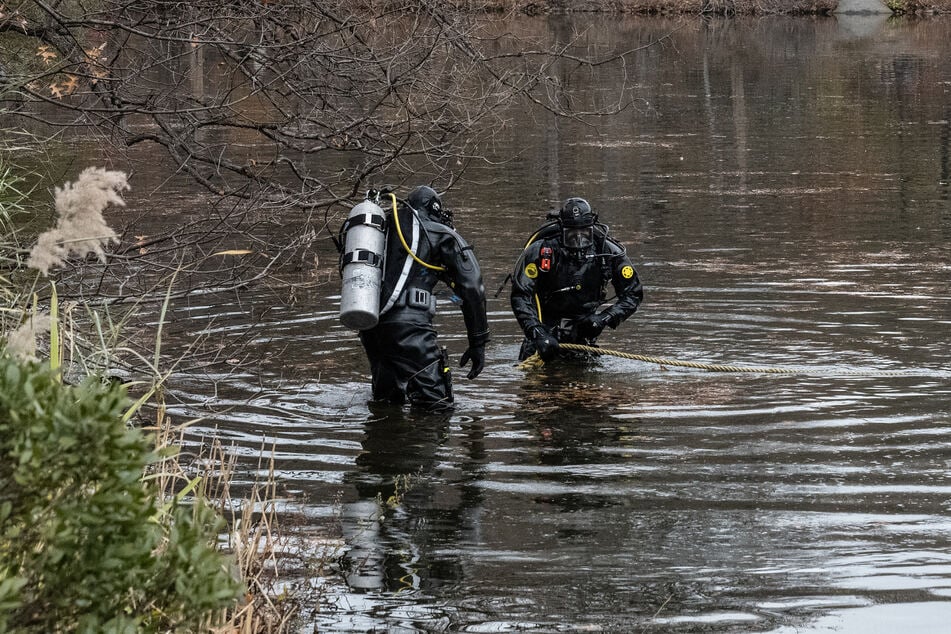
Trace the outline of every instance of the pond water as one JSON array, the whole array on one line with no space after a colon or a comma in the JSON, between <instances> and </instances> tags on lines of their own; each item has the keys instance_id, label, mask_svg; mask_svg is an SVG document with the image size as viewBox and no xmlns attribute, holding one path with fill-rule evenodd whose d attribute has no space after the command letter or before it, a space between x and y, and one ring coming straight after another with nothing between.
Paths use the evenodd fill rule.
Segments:
<instances>
[{"instance_id":1,"label":"pond water","mask_svg":"<svg viewBox=\"0 0 951 634\"><path fill-rule=\"evenodd\" d=\"M288 493L285 518L314 536L314 553L340 557L328 577L316 579L302 631L639 631L643 632L838 631L938 631L951 616L951 180L951 20L891 21L881 16L672 21L578 17L525 19L512 25L554 39L575 38L592 51L621 51L652 43L604 76L558 68L559 77L582 103L609 104L622 80L634 84L635 107L591 125L516 109L491 146L498 163L470 170L467 181L445 196L483 265L493 332L485 372L473 382L456 372L456 410L443 417L369 408L368 366L357 339L337 322L335 255L328 240L321 243L316 275L327 282L287 297L253 287L240 294L174 304L168 345L201 333L225 348L240 341L246 354L225 367L180 372L171 380L171 412L181 420L201 415L188 438L216 435L240 455L241 475L251 481L272 454L281 488ZM634 317L600 341L609 350L694 362L804 369L798 374L717 373L608 356L589 366L552 365L524 371L514 363L521 337L508 306L508 289L495 296L526 238L560 199L585 196L628 249L645 285L646 301ZM200 211L184 189L154 196L145 167L129 204L161 225ZM461 316L443 301L436 326L456 363L466 344Z\"/></svg>"}]
</instances>

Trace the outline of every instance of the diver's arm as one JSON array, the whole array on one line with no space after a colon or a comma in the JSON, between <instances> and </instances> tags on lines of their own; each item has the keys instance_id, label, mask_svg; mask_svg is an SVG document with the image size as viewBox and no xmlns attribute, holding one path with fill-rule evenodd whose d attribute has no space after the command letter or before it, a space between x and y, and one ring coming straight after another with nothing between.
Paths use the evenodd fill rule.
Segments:
<instances>
[{"instance_id":1,"label":"diver's arm","mask_svg":"<svg viewBox=\"0 0 951 634\"><path fill-rule=\"evenodd\" d=\"M608 326L615 328L634 313L643 300L643 288L636 270L622 247L610 240L606 244L613 254L609 261L612 284L617 298L613 305L601 312Z\"/></svg>"},{"instance_id":2,"label":"diver's arm","mask_svg":"<svg viewBox=\"0 0 951 634\"><path fill-rule=\"evenodd\" d=\"M480 267L472 247L454 230L446 228L439 242L441 257L446 267L446 281L455 294L461 299L461 309L466 327L470 347L475 346L485 346L490 336L486 308L485 291Z\"/></svg>"},{"instance_id":3,"label":"diver's arm","mask_svg":"<svg viewBox=\"0 0 951 634\"><path fill-rule=\"evenodd\" d=\"M533 329L542 324L535 296L536 290L535 282L539 274L537 262L539 258L540 242L536 241L529 245L518 258L512 276L512 289L510 297L511 308L520 326L527 336L531 336Z\"/></svg>"}]
</instances>

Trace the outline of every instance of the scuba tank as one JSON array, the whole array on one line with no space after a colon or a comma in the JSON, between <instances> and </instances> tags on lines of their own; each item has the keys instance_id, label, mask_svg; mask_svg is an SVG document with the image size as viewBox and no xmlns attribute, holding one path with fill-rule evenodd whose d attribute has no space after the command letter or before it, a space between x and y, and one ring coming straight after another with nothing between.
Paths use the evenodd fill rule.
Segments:
<instances>
[{"instance_id":1,"label":"scuba tank","mask_svg":"<svg viewBox=\"0 0 951 634\"><path fill-rule=\"evenodd\" d=\"M355 330L367 330L377 325L379 319L381 287L385 246L385 217L382 207L369 198L361 202L352 209L341 230L345 235L340 265L342 281L339 320L345 327Z\"/></svg>"}]
</instances>

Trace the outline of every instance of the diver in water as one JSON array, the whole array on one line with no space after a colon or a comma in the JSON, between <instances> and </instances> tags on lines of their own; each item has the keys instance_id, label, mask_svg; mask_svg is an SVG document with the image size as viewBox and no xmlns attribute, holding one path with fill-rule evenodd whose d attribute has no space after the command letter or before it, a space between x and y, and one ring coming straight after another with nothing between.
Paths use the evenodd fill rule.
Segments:
<instances>
[{"instance_id":1,"label":"diver in water","mask_svg":"<svg viewBox=\"0 0 951 634\"><path fill-rule=\"evenodd\" d=\"M600 222L586 199L574 197L566 200L559 211L531 237L516 263L511 294L512 310L525 335L519 354L519 360L524 360L536 352L545 362L558 356L560 343L573 343L593 346L605 327L615 328L634 313L643 299L643 289L636 272L622 245L608 235L608 227ZM610 280L617 297L613 304L601 311L606 299L606 286Z\"/></svg>"},{"instance_id":2,"label":"diver in water","mask_svg":"<svg viewBox=\"0 0 951 634\"><path fill-rule=\"evenodd\" d=\"M360 331L359 336L370 363L372 378L372 392L374 401L401 404L408 400L411 405L431 410L450 407L453 402L451 374L445 350L438 345L433 320L437 307L433 289L440 280L452 290L454 300L460 304L468 336L468 348L461 357L460 368L471 362L468 378L475 379L484 368L486 346L489 340L485 293L480 268L472 248L454 229L452 212L444 206L438 194L429 186L419 186L410 193L406 200L387 211L379 321L374 327Z\"/></svg>"}]
</instances>

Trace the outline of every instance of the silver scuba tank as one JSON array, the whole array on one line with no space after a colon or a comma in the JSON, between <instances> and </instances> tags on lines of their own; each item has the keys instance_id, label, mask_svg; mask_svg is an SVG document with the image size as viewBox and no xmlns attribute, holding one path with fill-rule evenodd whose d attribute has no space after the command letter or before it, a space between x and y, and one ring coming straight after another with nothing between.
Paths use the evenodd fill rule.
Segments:
<instances>
[{"instance_id":1,"label":"silver scuba tank","mask_svg":"<svg viewBox=\"0 0 951 634\"><path fill-rule=\"evenodd\" d=\"M345 238L341 267L342 284L339 319L345 327L355 330L366 330L377 325L379 317L381 286L383 271L383 260L385 248L384 213L380 206L370 200L364 200L352 209L344 226Z\"/></svg>"}]
</instances>

